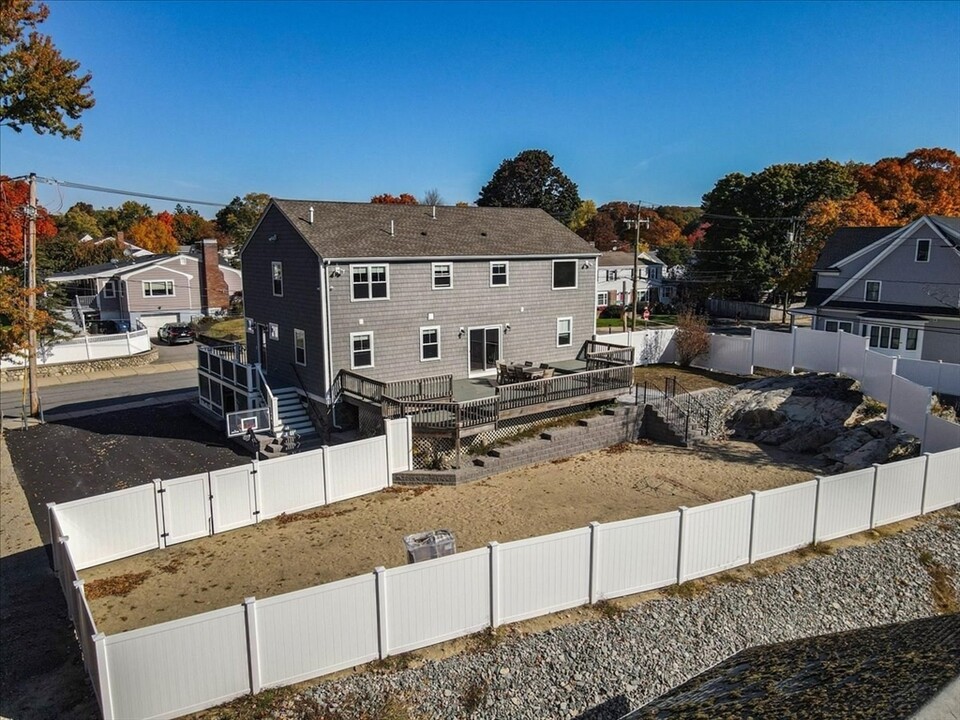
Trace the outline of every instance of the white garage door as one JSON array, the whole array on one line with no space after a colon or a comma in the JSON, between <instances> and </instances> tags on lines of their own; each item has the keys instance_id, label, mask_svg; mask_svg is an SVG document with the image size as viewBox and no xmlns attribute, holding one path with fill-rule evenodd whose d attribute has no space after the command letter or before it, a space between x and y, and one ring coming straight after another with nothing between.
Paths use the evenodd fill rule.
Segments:
<instances>
[{"instance_id":1,"label":"white garage door","mask_svg":"<svg viewBox=\"0 0 960 720\"><path fill-rule=\"evenodd\" d=\"M149 331L151 335L155 335L160 327L165 324L171 322L177 322L179 319L179 315L175 313L171 314L149 315L142 315L138 318Z\"/></svg>"}]
</instances>

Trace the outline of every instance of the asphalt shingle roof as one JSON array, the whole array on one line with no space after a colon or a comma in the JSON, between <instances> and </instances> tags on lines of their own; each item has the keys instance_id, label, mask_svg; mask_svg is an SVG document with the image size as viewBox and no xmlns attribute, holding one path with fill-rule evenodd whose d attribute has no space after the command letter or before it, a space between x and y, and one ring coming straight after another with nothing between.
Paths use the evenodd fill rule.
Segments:
<instances>
[{"instance_id":1,"label":"asphalt shingle roof","mask_svg":"<svg viewBox=\"0 0 960 720\"><path fill-rule=\"evenodd\" d=\"M434 220L431 206L291 200L273 198L273 202L314 250L324 259L342 259L372 257L478 257L599 255L594 247L540 209L438 206ZM314 210L314 223L308 221L311 206ZM394 224L394 237L390 233L392 220Z\"/></svg>"},{"instance_id":2,"label":"asphalt shingle roof","mask_svg":"<svg viewBox=\"0 0 960 720\"><path fill-rule=\"evenodd\" d=\"M53 280L73 278L79 276L92 276L112 270L111 275L122 274L175 256L173 255L149 255L138 257L132 257L122 260L77 268L73 270L50 275L47 279Z\"/></svg>"},{"instance_id":3,"label":"asphalt shingle roof","mask_svg":"<svg viewBox=\"0 0 960 720\"><path fill-rule=\"evenodd\" d=\"M896 230L896 227L845 227L837 229L827 240L814 267L814 271L827 269L834 266L838 262L877 241Z\"/></svg>"}]
</instances>

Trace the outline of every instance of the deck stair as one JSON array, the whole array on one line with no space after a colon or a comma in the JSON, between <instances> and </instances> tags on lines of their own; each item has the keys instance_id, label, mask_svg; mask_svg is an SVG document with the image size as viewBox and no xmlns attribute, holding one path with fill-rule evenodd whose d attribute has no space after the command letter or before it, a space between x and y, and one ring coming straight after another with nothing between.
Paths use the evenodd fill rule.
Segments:
<instances>
[{"instance_id":1,"label":"deck stair","mask_svg":"<svg viewBox=\"0 0 960 720\"><path fill-rule=\"evenodd\" d=\"M314 426L299 393L293 388L287 388L280 388L273 391L277 399L279 423L283 427L283 432L289 434L294 430L303 441L318 436L317 430Z\"/></svg>"}]
</instances>

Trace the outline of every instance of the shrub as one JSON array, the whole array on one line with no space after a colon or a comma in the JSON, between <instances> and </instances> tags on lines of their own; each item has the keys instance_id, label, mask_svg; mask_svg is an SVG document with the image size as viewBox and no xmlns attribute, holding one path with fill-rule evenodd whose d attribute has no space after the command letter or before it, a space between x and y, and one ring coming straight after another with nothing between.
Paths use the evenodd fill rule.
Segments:
<instances>
[{"instance_id":1,"label":"shrub","mask_svg":"<svg viewBox=\"0 0 960 720\"><path fill-rule=\"evenodd\" d=\"M678 365L682 367L689 367L696 358L709 352L710 346L710 338L707 329L708 324L706 316L698 315L689 310L684 310L677 315L677 330L675 338Z\"/></svg>"}]
</instances>

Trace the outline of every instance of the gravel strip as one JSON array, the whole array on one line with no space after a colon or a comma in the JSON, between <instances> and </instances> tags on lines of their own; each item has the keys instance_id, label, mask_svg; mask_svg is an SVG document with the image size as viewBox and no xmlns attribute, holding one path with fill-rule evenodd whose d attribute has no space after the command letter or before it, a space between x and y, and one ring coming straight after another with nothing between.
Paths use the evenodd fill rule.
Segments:
<instances>
[{"instance_id":1,"label":"gravel strip","mask_svg":"<svg viewBox=\"0 0 960 720\"><path fill-rule=\"evenodd\" d=\"M869 545L838 550L834 555L817 555L778 574L737 583L720 584L691 599L673 598L648 601L616 616L557 628L540 634L508 638L486 651L470 652L408 670L364 674L320 684L303 692L297 700L319 710L318 717L355 718L385 715L384 707L407 706L411 718L454 718L473 717L511 719L572 718L607 702L607 709L590 713L589 718L615 718L644 704L746 647L932 616L931 578L919 560L921 553L953 571L955 590L960 594L960 514L951 510L930 518L917 527ZM287 719L303 716L298 712L279 709L273 717Z\"/></svg>"}]
</instances>

